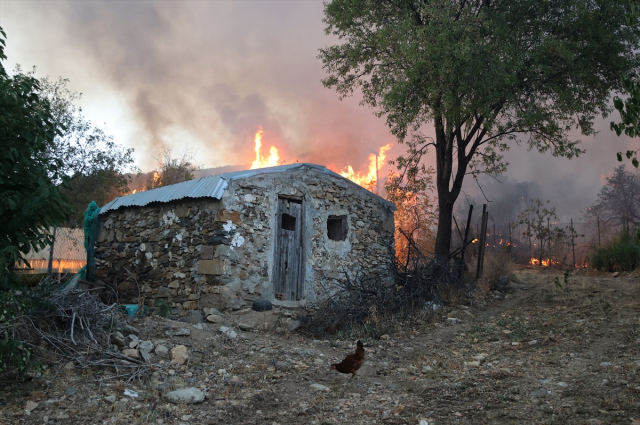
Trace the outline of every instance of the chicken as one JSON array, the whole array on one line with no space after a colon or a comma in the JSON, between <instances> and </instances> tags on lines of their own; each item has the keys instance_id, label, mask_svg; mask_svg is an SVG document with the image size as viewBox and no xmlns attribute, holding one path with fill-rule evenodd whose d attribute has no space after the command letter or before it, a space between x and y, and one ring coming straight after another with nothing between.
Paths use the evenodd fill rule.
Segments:
<instances>
[{"instance_id":1,"label":"chicken","mask_svg":"<svg viewBox=\"0 0 640 425\"><path fill-rule=\"evenodd\" d=\"M341 362L336 364L331 364L330 370L337 370L338 372L348 374L348 373L352 374L352 378L356 375L356 371L361 367L364 362L365 356L365 351L363 345L361 341L357 341L357 347L355 353L348 356Z\"/></svg>"}]
</instances>

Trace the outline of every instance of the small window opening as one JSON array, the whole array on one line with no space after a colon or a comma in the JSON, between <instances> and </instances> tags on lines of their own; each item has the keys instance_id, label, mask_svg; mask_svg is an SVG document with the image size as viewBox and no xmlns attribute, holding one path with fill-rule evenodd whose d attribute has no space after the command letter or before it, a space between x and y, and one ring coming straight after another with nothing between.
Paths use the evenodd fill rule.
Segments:
<instances>
[{"instance_id":1,"label":"small window opening","mask_svg":"<svg viewBox=\"0 0 640 425\"><path fill-rule=\"evenodd\" d=\"M329 239L337 241L342 241L346 240L348 231L347 230L347 216L329 216L327 220L327 232Z\"/></svg>"},{"instance_id":2,"label":"small window opening","mask_svg":"<svg viewBox=\"0 0 640 425\"><path fill-rule=\"evenodd\" d=\"M296 217L293 216L285 213L282 214L281 228L285 230L294 231L295 231L296 221Z\"/></svg>"}]
</instances>

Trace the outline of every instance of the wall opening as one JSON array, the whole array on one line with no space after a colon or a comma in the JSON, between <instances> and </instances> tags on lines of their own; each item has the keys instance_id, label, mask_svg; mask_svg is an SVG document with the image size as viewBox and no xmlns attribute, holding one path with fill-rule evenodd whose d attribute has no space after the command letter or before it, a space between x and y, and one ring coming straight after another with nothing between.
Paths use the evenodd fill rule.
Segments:
<instances>
[{"instance_id":1,"label":"wall opening","mask_svg":"<svg viewBox=\"0 0 640 425\"><path fill-rule=\"evenodd\" d=\"M327 220L327 234L329 239L337 241L342 241L346 240L348 231L347 222L347 216L345 215L343 216L329 216Z\"/></svg>"},{"instance_id":2,"label":"wall opening","mask_svg":"<svg viewBox=\"0 0 640 425\"><path fill-rule=\"evenodd\" d=\"M285 213L282 214L281 227L282 229L290 231L295 231L296 219L297 218L293 216Z\"/></svg>"}]
</instances>

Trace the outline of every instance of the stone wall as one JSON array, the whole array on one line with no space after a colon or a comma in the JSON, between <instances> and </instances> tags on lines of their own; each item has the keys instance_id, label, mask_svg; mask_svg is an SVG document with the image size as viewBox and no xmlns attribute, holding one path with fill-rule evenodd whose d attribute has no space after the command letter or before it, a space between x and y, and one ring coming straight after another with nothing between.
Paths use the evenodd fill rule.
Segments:
<instances>
[{"instance_id":1,"label":"stone wall","mask_svg":"<svg viewBox=\"0 0 640 425\"><path fill-rule=\"evenodd\" d=\"M285 173L260 174L247 178L231 181L221 201L210 198L186 199L169 203L156 203L141 207L124 208L101 215L101 230L96 249L96 279L110 286L117 286L122 302L138 302L138 289L146 304L153 304L162 299L177 304L186 309L204 308L235 309L250 305L254 299L267 298L278 304L297 306L299 302L275 300L271 279L276 228L276 212L279 195L304 198L304 223L305 301L314 302L342 271L384 274L393 244L393 210L348 181L333 177L312 169L303 169ZM327 234L327 220L328 216L347 216L347 240L340 241L330 240Z\"/></svg>"}]
</instances>

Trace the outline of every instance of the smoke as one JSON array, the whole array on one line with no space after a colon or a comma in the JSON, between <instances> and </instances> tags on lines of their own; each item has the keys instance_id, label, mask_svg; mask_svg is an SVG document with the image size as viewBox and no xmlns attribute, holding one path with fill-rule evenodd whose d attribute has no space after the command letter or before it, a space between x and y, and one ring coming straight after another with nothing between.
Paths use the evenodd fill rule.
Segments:
<instances>
[{"instance_id":1,"label":"smoke","mask_svg":"<svg viewBox=\"0 0 640 425\"><path fill-rule=\"evenodd\" d=\"M357 98L340 102L336 93L323 87L320 81L324 76L317 50L333 41L324 35L321 2L166 2L76 1L70 2L13 2L3 5L2 24L9 34L9 58L27 66L38 64L48 75L67 68L50 64L68 60L86 72L74 72L70 76L72 88L83 87L87 115L104 99L92 98L90 93L98 85L117 100L131 128L124 134L116 133L124 144L136 148L143 169L155 168L155 158L167 146L178 150L187 146L198 151L198 163L207 167L235 164L250 165L253 153L253 137L259 126L264 128L264 146L277 145L285 162L308 161L342 168L351 163L356 168L366 168L369 153L394 140L381 120L375 117L370 109L359 106ZM20 18L27 15L39 24L39 30L32 34ZM11 44L18 38L24 38L37 47L26 55L24 39L14 51ZM49 56L45 51L55 51L58 45L60 55Z\"/></svg>"},{"instance_id":2,"label":"smoke","mask_svg":"<svg viewBox=\"0 0 640 425\"><path fill-rule=\"evenodd\" d=\"M0 23L8 33L8 58L28 68L37 64L41 75L70 77L72 89L84 92L84 113L98 125L106 121L108 130L120 143L135 148L139 164L146 172L156 167L156 159L167 146L178 152L188 147L197 152L197 164L206 167L240 165L248 168L254 158L253 138L260 125L264 129L263 146L275 145L286 162L312 162L340 169L352 164L356 170L366 171L369 154L387 143L395 143L387 158L395 158L405 150L389 133L383 119L375 117L371 108L359 105L359 97L339 101L337 93L323 87L320 80L325 76L317 49L338 41L324 34L322 2L267 1L95 1L30 2L6 1L0 5ZM609 175L616 166L615 152L635 147L638 143L616 135L608 129L610 119L601 119L597 126L601 134L584 141L585 155L572 161L526 151L526 147L515 147L505 155L510 167L501 185L487 178L480 178L484 196L473 180L467 177L463 190L479 205L488 197L492 211L498 216L498 199L503 209L524 197L548 199L556 206L561 220L575 218L594 200L601 185L600 175ZM387 175L387 164L380 172L381 177Z\"/></svg>"}]
</instances>

